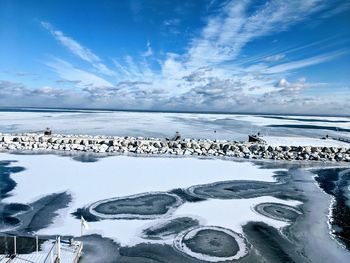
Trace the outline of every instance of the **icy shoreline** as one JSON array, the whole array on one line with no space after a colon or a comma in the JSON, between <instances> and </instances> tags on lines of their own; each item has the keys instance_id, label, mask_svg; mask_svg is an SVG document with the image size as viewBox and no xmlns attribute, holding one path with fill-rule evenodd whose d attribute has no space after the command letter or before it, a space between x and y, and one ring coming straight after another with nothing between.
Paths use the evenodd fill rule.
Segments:
<instances>
[{"instance_id":1,"label":"icy shoreline","mask_svg":"<svg viewBox=\"0 0 350 263\"><path fill-rule=\"evenodd\" d=\"M223 140L193 139L170 140L166 138L123 137L111 136L68 135L59 134L47 135L43 135L35 133L5 134L0 134L0 151L27 151L31 150L36 151L40 150L49 151L87 152L117 154L153 154L160 155L164 154L171 155L218 156L223 156L240 158L255 159L296 160L330 161L345 162L350 162L350 147L328 146L313 146L313 142L310 138L310 146L305 145L305 142L301 145L290 143L282 145L277 145L270 140L269 144L263 143L253 143Z\"/></svg>"}]
</instances>

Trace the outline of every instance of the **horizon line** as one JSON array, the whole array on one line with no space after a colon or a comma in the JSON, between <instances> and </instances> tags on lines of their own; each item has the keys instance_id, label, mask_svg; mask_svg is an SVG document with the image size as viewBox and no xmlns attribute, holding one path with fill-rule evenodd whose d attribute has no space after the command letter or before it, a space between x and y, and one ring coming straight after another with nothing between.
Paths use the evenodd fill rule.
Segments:
<instances>
[{"instance_id":1,"label":"horizon line","mask_svg":"<svg viewBox=\"0 0 350 263\"><path fill-rule=\"evenodd\" d=\"M247 112L241 111L243 112L225 111L200 111L192 110L194 111L186 110L172 110L140 109L122 109L118 108L116 109L110 108L112 109L106 108L94 108L62 107L22 107L0 106L0 111L9 110L26 110L28 111L33 110L45 111L43 110L52 111L58 111L62 110L73 111L95 111L118 112L138 112L161 113L169 113L198 114L208 114L237 115L268 115L275 116L273 115L294 116L308 116L331 117L350 117L350 115L343 115L321 114L317 115L313 114L289 113L282 113L260 112Z\"/></svg>"}]
</instances>

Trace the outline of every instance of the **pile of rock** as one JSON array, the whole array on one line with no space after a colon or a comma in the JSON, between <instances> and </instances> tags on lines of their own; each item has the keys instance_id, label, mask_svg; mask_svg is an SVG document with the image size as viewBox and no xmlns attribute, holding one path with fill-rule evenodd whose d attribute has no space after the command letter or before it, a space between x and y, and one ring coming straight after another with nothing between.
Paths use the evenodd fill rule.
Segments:
<instances>
[{"instance_id":1,"label":"pile of rock","mask_svg":"<svg viewBox=\"0 0 350 263\"><path fill-rule=\"evenodd\" d=\"M339 161L350 162L350 148L324 147L298 146L271 146L261 143L246 143L234 141L201 140L187 139L173 140L156 138L130 137L119 137L76 135L49 135L27 134L0 134L0 151L48 150L55 151L74 151L104 153L119 153L152 154L194 155L207 156L226 156L253 159L297 160L334 161Z\"/></svg>"}]
</instances>

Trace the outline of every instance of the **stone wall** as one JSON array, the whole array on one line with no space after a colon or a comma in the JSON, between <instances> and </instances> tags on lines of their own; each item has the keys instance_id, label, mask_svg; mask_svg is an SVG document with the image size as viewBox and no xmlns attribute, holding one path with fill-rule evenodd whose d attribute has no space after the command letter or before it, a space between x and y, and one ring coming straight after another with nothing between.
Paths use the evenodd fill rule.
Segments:
<instances>
[{"instance_id":1,"label":"stone wall","mask_svg":"<svg viewBox=\"0 0 350 263\"><path fill-rule=\"evenodd\" d=\"M254 143L231 141L203 140L185 139L173 141L173 140L157 138L101 136L73 135L64 135L56 134L48 136L24 133L26 134L0 134L0 151L14 151L37 150L60 151L73 151L103 153L121 153L148 154L189 155L212 156L225 156L252 159L298 160L333 161L337 161L350 162L350 148L324 147L300 146L271 146L261 143Z\"/></svg>"}]
</instances>

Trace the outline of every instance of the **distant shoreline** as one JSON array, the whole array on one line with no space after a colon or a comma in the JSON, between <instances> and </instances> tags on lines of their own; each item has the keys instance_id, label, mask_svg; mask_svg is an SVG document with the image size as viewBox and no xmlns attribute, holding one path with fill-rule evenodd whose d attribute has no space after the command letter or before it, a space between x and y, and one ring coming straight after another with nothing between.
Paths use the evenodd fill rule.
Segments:
<instances>
[{"instance_id":1,"label":"distant shoreline","mask_svg":"<svg viewBox=\"0 0 350 263\"><path fill-rule=\"evenodd\" d=\"M319 115L315 114L286 113L256 112L236 112L214 111L194 111L168 110L136 109L114 109L92 108L63 108L33 107L0 107L0 112L97 112L95 111L104 112L125 112L148 113L170 113L193 114L199 114L208 115L212 114L227 115L255 115L278 116L302 116L313 117L311 116L318 117L345 117L350 118L350 116L341 114L337 115L331 115L323 114Z\"/></svg>"}]
</instances>

